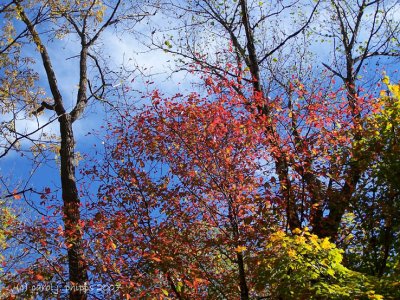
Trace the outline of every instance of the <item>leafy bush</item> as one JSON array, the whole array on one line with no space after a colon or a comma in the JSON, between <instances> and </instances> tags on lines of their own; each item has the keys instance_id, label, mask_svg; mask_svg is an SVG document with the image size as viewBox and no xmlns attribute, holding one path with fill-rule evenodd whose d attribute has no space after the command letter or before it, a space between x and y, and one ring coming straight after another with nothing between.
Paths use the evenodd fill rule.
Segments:
<instances>
[{"instance_id":1,"label":"leafy bush","mask_svg":"<svg viewBox=\"0 0 400 300\"><path fill-rule=\"evenodd\" d=\"M342 264L342 250L337 248L335 244L331 243L328 238L321 239L317 236L308 232L306 227L304 231L295 230L294 235L290 236L281 231L275 233L269 238L264 259L260 264L258 288L263 290L267 285L269 299L386 299L398 299L400 294L395 288L400 284L383 279L380 279L350 270Z\"/></svg>"}]
</instances>

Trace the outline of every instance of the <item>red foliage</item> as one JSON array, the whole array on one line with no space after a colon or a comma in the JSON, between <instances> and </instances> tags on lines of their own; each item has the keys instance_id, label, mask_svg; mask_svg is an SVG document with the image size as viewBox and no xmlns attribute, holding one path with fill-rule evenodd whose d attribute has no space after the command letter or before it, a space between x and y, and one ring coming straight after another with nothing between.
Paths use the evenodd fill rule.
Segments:
<instances>
[{"instance_id":1,"label":"red foliage","mask_svg":"<svg viewBox=\"0 0 400 300\"><path fill-rule=\"evenodd\" d=\"M323 211L326 207L326 195L343 184L348 163L354 158L352 137L358 129L349 110L343 91L328 91L315 85L308 88L294 79L287 93L265 100L260 94L248 92L229 81L217 81L208 76L205 81L208 93L203 97L195 93L167 98L154 91L151 96L152 104L143 109L120 115L109 126L108 156L102 171L95 171L105 182L99 190L99 201L95 206L96 216L89 221L91 234L95 235L94 249L100 262L93 272L106 283L112 280L122 283L119 293L137 298L148 296L201 299L205 297L223 296L230 299L238 298L238 286L244 287L238 278L243 277L251 295L260 295L264 291L256 290L258 276L254 272L257 262L262 258L267 236L276 229L287 227L285 216L287 204L281 190L287 189L295 202L297 216L303 225L313 226L316 210ZM282 157L287 165L286 180L276 174L276 163ZM364 107L368 107L367 98L358 98L360 113L365 114ZM269 115L259 114L262 105L268 105Z\"/></svg>"}]
</instances>

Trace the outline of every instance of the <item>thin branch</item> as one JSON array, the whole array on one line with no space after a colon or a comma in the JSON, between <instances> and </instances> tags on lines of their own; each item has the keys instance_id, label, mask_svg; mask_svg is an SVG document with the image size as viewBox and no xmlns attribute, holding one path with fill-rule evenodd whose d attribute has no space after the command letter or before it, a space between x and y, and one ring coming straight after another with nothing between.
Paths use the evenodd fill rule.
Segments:
<instances>
[{"instance_id":1,"label":"thin branch","mask_svg":"<svg viewBox=\"0 0 400 300\"><path fill-rule=\"evenodd\" d=\"M102 32L103 31L109 26L120 21L119 19L114 19L114 17L116 13L121 2L121 0L118 0L109 18L108 19L91 39L87 44L87 46L91 46L99 37Z\"/></svg>"},{"instance_id":2,"label":"thin branch","mask_svg":"<svg viewBox=\"0 0 400 300\"><path fill-rule=\"evenodd\" d=\"M340 73L336 71L326 64L324 63L321 64L325 67L335 75L339 77L344 81L345 80L344 76L340 74Z\"/></svg>"},{"instance_id":3,"label":"thin branch","mask_svg":"<svg viewBox=\"0 0 400 300\"><path fill-rule=\"evenodd\" d=\"M58 117L51 120L45 124L41 126L35 130L29 133L25 134L17 133L19 135L4 151L0 156L0 158L3 158L18 142L22 139L27 138L31 135L41 130L59 118L61 116L56 116Z\"/></svg>"},{"instance_id":4,"label":"thin branch","mask_svg":"<svg viewBox=\"0 0 400 300\"><path fill-rule=\"evenodd\" d=\"M25 189L15 192L7 194L8 195L1 196L1 198L9 198L14 197L18 195L24 195L25 193L30 192L40 195L44 195L46 193L36 191L32 188L25 188Z\"/></svg>"},{"instance_id":5,"label":"thin branch","mask_svg":"<svg viewBox=\"0 0 400 300\"><path fill-rule=\"evenodd\" d=\"M12 42L8 43L7 46L4 46L6 47L0 50L0 54L3 54L4 53L10 48L22 37L28 32L28 29L24 29L18 36L14 38Z\"/></svg>"},{"instance_id":6,"label":"thin branch","mask_svg":"<svg viewBox=\"0 0 400 300\"><path fill-rule=\"evenodd\" d=\"M286 44L289 40L293 38L303 31L310 23L321 1L322 0L318 0L318 1L314 7L308 19L304 25L299 29L285 38L279 45L272 50L265 54L264 56L259 62L260 65L269 57L272 55Z\"/></svg>"},{"instance_id":7,"label":"thin branch","mask_svg":"<svg viewBox=\"0 0 400 300\"><path fill-rule=\"evenodd\" d=\"M0 13L6 12L8 7L10 7L14 2L15 1L11 1L11 2L5 5L0 9Z\"/></svg>"}]
</instances>

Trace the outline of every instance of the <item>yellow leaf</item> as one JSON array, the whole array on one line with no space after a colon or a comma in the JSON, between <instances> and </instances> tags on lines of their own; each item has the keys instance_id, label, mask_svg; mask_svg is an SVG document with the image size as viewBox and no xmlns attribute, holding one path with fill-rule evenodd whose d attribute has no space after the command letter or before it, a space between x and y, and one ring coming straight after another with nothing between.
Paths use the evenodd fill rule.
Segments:
<instances>
[{"instance_id":1,"label":"yellow leaf","mask_svg":"<svg viewBox=\"0 0 400 300\"><path fill-rule=\"evenodd\" d=\"M302 231L298 228L296 228L291 232L294 234L301 234Z\"/></svg>"},{"instance_id":2,"label":"yellow leaf","mask_svg":"<svg viewBox=\"0 0 400 300\"><path fill-rule=\"evenodd\" d=\"M383 77L382 82L387 85L388 85L390 81L388 76L387 75Z\"/></svg>"},{"instance_id":3,"label":"yellow leaf","mask_svg":"<svg viewBox=\"0 0 400 300\"><path fill-rule=\"evenodd\" d=\"M113 250L117 249L116 248L116 247L115 243L111 242L110 245Z\"/></svg>"},{"instance_id":4,"label":"yellow leaf","mask_svg":"<svg viewBox=\"0 0 400 300\"><path fill-rule=\"evenodd\" d=\"M294 249L289 249L288 252L288 256L294 258L295 258L297 253L296 252Z\"/></svg>"},{"instance_id":5,"label":"yellow leaf","mask_svg":"<svg viewBox=\"0 0 400 300\"><path fill-rule=\"evenodd\" d=\"M387 85L388 88L393 95L396 99L400 100L400 85L392 84L390 84L390 80L388 76L384 76L382 80L383 83ZM381 91L381 97L383 97L383 93Z\"/></svg>"},{"instance_id":6,"label":"yellow leaf","mask_svg":"<svg viewBox=\"0 0 400 300\"><path fill-rule=\"evenodd\" d=\"M398 85L392 85L388 84L388 87L390 91L396 99L400 99L400 86Z\"/></svg>"},{"instance_id":7,"label":"yellow leaf","mask_svg":"<svg viewBox=\"0 0 400 300\"><path fill-rule=\"evenodd\" d=\"M328 238L326 238L322 241L321 245L322 249L327 249L327 250L331 248L332 248L333 245L330 243Z\"/></svg>"},{"instance_id":8,"label":"yellow leaf","mask_svg":"<svg viewBox=\"0 0 400 300\"><path fill-rule=\"evenodd\" d=\"M247 247L243 246L239 246L235 248L236 253L237 252L241 252L247 250Z\"/></svg>"}]
</instances>

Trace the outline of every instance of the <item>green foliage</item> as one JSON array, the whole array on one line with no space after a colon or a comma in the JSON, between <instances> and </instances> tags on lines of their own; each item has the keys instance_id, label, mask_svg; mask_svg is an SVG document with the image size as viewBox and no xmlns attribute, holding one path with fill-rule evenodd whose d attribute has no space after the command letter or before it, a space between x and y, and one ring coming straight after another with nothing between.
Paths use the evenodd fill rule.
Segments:
<instances>
[{"instance_id":1,"label":"green foliage","mask_svg":"<svg viewBox=\"0 0 400 300\"><path fill-rule=\"evenodd\" d=\"M258 289L269 288L271 299L396 299L400 294L395 291L397 284L350 270L343 265L343 251L330 242L328 238L321 239L310 233L307 228L303 231L297 230L293 236L289 236L282 231L275 232L270 238L263 261L259 265L259 276Z\"/></svg>"},{"instance_id":2,"label":"green foliage","mask_svg":"<svg viewBox=\"0 0 400 300\"><path fill-rule=\"evenodd\" d=\"M385 76L382 80L387 87L387 91L382 91L381 96L377 99L373 112L366 120L366 132L359 148L362 153L361 157L373 156L366 172L360 182L351 204L353 212L347 214L343 220L341 235L342 239L341 246L345 251L345 257L349 268L393 282L399 282L400 274L398 252L400 245L399 237L400 233L400 153L399 142L400 108L400 85L390 84L389 78ZM390 285L385 289L391 290Z\"/></svg>"}]
</instances>

